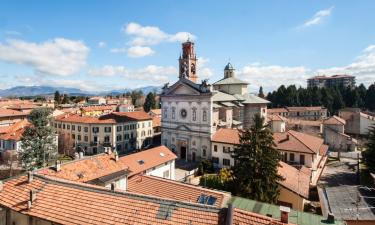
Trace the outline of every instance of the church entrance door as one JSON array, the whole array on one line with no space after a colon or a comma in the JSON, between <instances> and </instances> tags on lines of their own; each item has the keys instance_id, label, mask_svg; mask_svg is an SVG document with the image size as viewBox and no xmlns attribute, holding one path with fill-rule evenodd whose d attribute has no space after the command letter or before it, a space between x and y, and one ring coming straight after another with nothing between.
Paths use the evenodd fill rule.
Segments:
<instances>
[{"instance_id":1,"label":"church entrance door","mask_svg":"<svg viewBox=\"0 0 375 225\"><path fill-rule=\"evenodd\" d=\"M192 161L195 162L196 160L196 153L194 151L192 154Z\"/></svg>"},{"instance_id":2,"label":"church entrance door","mask_svg":"<svg viewBox=\"0 0 375 225\"><path fill-rule=\"evenodd\" d=\"M186 147L185 146L181 146L180 149L180 158L182 159L186 159Z\"/></svg>"}]
</instances>

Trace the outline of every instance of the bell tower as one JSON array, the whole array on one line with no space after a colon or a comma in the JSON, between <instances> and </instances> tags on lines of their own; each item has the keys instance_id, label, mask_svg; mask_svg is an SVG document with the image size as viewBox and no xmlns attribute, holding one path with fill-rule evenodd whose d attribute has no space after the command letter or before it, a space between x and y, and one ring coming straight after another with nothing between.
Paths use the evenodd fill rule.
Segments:
<instances>
[{"instance_id":1,"label":"bell tower","mask_svg":"<svg viewBox=\"0 0 375 225\"><path fill-rule=\"evenodd\" d=\"M197 82L198 77L196 73L196 64L197 60L194 48L194 43L192 42L188 39L186 42L182 43L182 55L180 55L179 62L179 78L186 78L190 80L195 83Z\"/></svg>"}]
</instances>

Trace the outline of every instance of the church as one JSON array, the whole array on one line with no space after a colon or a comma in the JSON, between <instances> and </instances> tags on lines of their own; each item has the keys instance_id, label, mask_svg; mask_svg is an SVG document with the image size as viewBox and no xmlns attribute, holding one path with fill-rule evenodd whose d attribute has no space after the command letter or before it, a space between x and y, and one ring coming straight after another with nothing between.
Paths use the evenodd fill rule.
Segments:
<instances>
[{"instance_id":1,"label":"church","mask_svg":"<svg viewBox=\"0 0 375 225\"><path fill-rule=\"evenodd\" d=\"M189 41L182 43L182 53L179 59L179 78L177 82L170 86L166 83L162 89L161 100L162 117L161 122L161 136L162 144L166 146L170 149L181 159L188 161L200 161L204 159L211 159L212 155L211 148L211 143L212 137L219 128L231 128L246 129L250 127L255 114L259 114L263 117L267 117L267 107L268 101L248 92L248 83L237 78L233 66L229 63L225 66L223 79L209 85L207 80L198 81L197 58L195 52L194 42Z\"/></svg>"}]
</instances>

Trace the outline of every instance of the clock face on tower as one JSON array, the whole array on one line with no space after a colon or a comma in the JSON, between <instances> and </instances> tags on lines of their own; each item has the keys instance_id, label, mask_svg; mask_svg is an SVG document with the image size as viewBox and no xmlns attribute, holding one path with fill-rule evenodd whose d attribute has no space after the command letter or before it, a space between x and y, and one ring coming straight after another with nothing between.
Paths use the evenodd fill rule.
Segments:
<instances>
[{"instance_id":1,"label":"clock face on tower","mask_svg":"<svg viewBox=\"0 0 375 225\"><path fill-rule=\"evenodd\" d=\"M181 109L180 114L182 118L186 118L187 114L187 111L185 109Z\"/></svg>"}]
</instances>

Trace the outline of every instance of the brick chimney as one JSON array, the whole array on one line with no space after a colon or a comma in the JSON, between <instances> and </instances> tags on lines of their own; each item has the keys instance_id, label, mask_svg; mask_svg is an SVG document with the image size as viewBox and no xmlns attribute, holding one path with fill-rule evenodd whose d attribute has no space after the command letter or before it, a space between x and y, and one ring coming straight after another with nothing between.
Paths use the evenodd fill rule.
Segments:
<instances>
[{"instance_id":1,"label":"brick chimney","mask_svg":"<svg viewBox=\"0 0 375 225\"><path fill-rule=\"evenodd\" d=\"M289 218L290 208L285 206L280 206L281 217L281 221L282 223L286 223L287 225Z\"/></svg>"}]
</instances>

